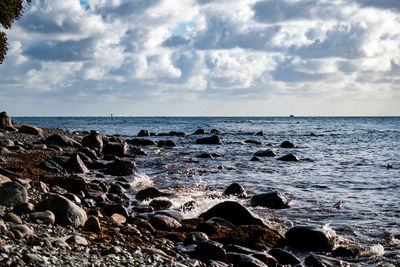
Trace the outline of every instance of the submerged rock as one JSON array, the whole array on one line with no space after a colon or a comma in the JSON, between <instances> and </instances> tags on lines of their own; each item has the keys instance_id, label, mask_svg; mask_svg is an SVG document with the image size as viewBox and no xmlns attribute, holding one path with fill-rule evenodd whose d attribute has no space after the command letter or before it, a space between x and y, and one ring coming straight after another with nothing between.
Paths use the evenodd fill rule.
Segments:
<instances>
[{"instance_id":1,"label":"submerged rock","mask_svg":"<svg viewBox=\"0 0 400 267\"><path fill-rule=\"evenodd\" d=\"M154 146L157 144L154 141L146 139L138 139L134 138L134 139L127 140L128 143L135 146Z\"/></svg>"},{"instance_id":2,"label":"submerged rock","mask_svg":"<svg viewBox=\"0 0 400 267\"><path fill-rule=\"evenodd\" d=\"M291 228L287 231L285 235L287 244L291 247L295 249L309 251L331 251L332 247L331 241L323 231L314 227L308 226L296 226Z\"/></svg>"},{"instance_id":3,"label":"submerged rock","mask_svg":"<svg viewBox=\"0 0 400 267\"><path fill-rule=\"evenodd\" d=\"M260 150L255 153L254 154L255 157L274 157L278 155L274 152L275 151L270 150Z\"/></svg>"},{"instance_id":4,"label":"submerged rock","mask_svg":"<svg viewBox=\"0 0 400 267\"><path fill-rule=\"evenodd\" d=\"M285 209L290 207L290 202L280 193L276 191L272 191L274 192L263 193L263 194L254 195L251 200L251 205L254 206L261 206L266 207L272 209Z\"/></svg>"},{"instance_id":5,"label":"submerged rock","mask_svg":"<svg viewBox=\"0 0 400 267\"><path fill-rule=\"evenodd\" d=\"M206 134L205 130L203 129L198 129L192 134L197 135L202 134Z\"/></svg>"},{"instance_id":6,"label":"submerged rock","mask_svg":"<svg viewBox=\"0 0 400 267\"><path fill-rule=\"evenodd\" d=\"M288 154L286 155L281 157L276 160L285 161L289 161L298 162L301 160L298 157L293 154Z\"/></svg>"},{"instance_id":7,"label":"submerged rock","mask_svg":"<svg viewBox=\"0 0 400 267\"><path fill-rule=\"evenodd\" d=\"M157 146L160 147L176 147L175 141L174 143L172 140L160 140L159 142L158 140Z\"/></svg>"},{"instance_id":8,"label":"submerged rock","mask_svg":"<svg viewBox=\"0 0 400 267\"><path fill-rule=\"evenodd\" d=\"M262 142L254 140L245 140L244 143L248 144L252 144L261 145L262 143Z\"/></svg>"},{"instance_id":9,"label":"submerged rock","mask_svg":"<svg viewBox=\"0 0 400 267\"><path fill-rule=\"evenodd\" d=\"M204 138L200 138L196 140L196 143L199 144L222 144L222 142L220 138L218 136L214 135L213 136Z\"/></svg>"},{"instance_id":10,"label":"submerged rock","mask_svg":"<svg viewBox=\"0 0 400 267\"><path fill-rule=\"evenodd\" d=\"M136 135L139 137L150 136L150 134L148 130L140 130L138 134Z\"/></svg>"},{"instance_id":11,"label":"submerged rock","mask_svg":"<svg viewBox=\"0 0 400 267\"><path fill-rule=\"evenodd\" d=\"M282 142L280 145L282 148L296 148L296 145L294 143L287 141Z\"/></svg>"}]
</instances>

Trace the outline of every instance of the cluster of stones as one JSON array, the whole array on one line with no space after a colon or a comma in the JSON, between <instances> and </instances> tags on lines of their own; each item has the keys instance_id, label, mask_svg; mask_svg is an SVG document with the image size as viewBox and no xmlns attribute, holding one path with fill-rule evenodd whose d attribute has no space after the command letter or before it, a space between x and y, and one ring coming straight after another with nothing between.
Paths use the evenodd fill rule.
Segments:
<instances>
[{"instance_id":1,"label":"cluster of stones","mask_svg":"<svg viewBox=\"0 0 400 267\"><path fill-rule=\"evenodd\" d=\"M320 229L309 226L294 226L283 235L252 214L247 208L235 201L223 201L195 218L184 219L183 212L193 209L197 203L193 201L187 202L178 209L172 210L171 194L152 187L137 192L133 201L126 195L130 189L129 178L136 174L138 168L130 158L146 154L139 146L152 145L171 147L176 145L170 140L159 141L157 145L152 140L140 139L125 140L115 137L107 137L95 131L73 139L64 135L46 135L43 130L33 126L13 126L11 122L2 118L1 127L6 130L43 137L42 141L29 147L52 152L35 167L45 172L39 178L30 180L20 175L18 169L0 168L0 264L8 265L29 264L33 265L64 264L71 260L86 264L95 264L138 266L154 265L167 266L299 266L303 263L310 266L344 266L348 263L336 257L357 257L359 251L353 248L341 247L334 249L334 241ZM249 199L249 205L277 209L289 208L293 204L278 192L267 192L249 198L242 185L234 183L224 190L223 196ZM211 137L197 139L197 144L223 144L216 134L222 134L214 129ZM78 175L87 173L92 170L97 170L97 179L86 180ZM258 151L256 157L270 156L271 152ZM160 136L184 136L179 132L171 132ZM294 148L294 144L283 142L281 147ZM71 259L64 255L80 255L82 259ZM153 136L147 131L141 131L138 136ZM108 174L116 179L102 179ZM98 256L89 259L88 252ZM202 129L193 134L206 134ZM18 245L25 248L17 252ZM293 252L301 251L300 256ZM143 205L144 200L150 204ZM54 252L51 247L58 248ZM129 144L137 147L132 149Z\"/></svg>"}]
</instances>

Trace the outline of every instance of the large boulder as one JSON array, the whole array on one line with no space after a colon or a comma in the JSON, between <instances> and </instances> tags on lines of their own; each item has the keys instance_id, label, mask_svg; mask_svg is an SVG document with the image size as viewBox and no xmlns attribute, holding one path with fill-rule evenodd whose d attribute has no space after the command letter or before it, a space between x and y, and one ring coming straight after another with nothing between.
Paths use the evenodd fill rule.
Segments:
<instances>
[{"instance_id":1,"label":"large boulder","mask_svg":"<svg viewBox=\"0 0 400 267\"><path fill-rule=\"evenodd\" d=\"M126 156L130 154L130 150L128 144L125 142L120 143L118 142L109 142L103 146L103 154L109 154L119 156Z\"/></svg>"},{"instance_id":2,"label":"large boulder","mask_svg":"<svg viewBox=\"0 0 400 267\"><path fill-rule=\"evenodd\" d=\"M106 174L116 176L129 176L133 175L137 172L137 168L135 163L130 161L118 160L113 161L115 162L108 163L106 166L106 170L103 172Z\"/></svg>"},{"instance_id":3,"label":"large boulder","mask_svg":"<svg viewBox=\"0 0 400 267\"><path fill-rule=\"evenodd\" d=\"M266 207L272 209L282 209L289 208L290 206L290 201L289 201L280 193L276 191L272 191L274 192L271 192L255 195L252 197L251 202L252 206L261 206Z\"/></svg>"},{"instance_id":4,"label":"large boulder","mask_svg":"<svg viewBox=\"0 0 400 267\"><path fill-rule=\"evenodd\" d=\"M11 119L6 112L4 112L4 111L0 113L0 129L4 129L12 131L16 131L16 130L13 126Z\"/></svg>"},{"instance_id":5,"label":"large boulder","mask_svg":"<svg viewBox=\"0 0 400 267\"><path fill-rule=\"evenodd\" d=\"M19 133L31 134L32 135L43 136L43 130L40 128L35 126L29 125L22 125L18 130Z\"/></svg>"},{"instance_id":6,"label":"large boulder","mask_svg":"<svg viewBox=\"0 0 400 267\"><path fill-rule=\"evenodd\" d=\"M64 147L69 147L80 148L81 146L82 145L73 139L64 135L61 135L55 134L51 136L49 136L46 140L46 144L49 145L54 145Z\"/></svg>"},{"instance_id":7,"label":"large boulder","mask_svg":"<svg viewBox=\"0 0 400 267\"><path fill-rule=\"evenodd\" d=\"M48 194L47 197L37 204L35 208L39 211L44 211L48 210L52 212L55 216L55 223L63 226L67 226L69 225L75 227L83 226L87 219L87 215L85 211L70 200L60 195L56 194Z\"/></svg>"},{"instance_id":8,"label":"large boulder","mask_svg":"<svg viewBox=\"0 0 400 267\"><path fill-rule=\"evenodd\" d=\"M208 220L214 217L220 217L230 222L236 226L245 225L256 225L265 226L261 219L254 217L247 209L237 202L231 201L226 201L218 204L211 208L207 211L203 213L198 216L206 220Z\"/></svg>"},{"instance_id":9,"label":"large boulder","mask_svg":"<svg viewBox=\"0 0 400 267\"><path fill-rule=\"evenodd\" d=\"M7 183L0 184L0 205L13 207L14 206L21 203L25 203L28 202L28 194L26 189L24 186L17 182L5 182Z\"/></svg>"},{"instance_id":10,"label":"large boulder","mask_svg":"<svg viewBox=\"0 0 400 267\"><path fill-rule=\"evenodd\" d=\"M199 144L222 144L222 143L221 139L218 136L214 135L209 137L204 138L200 138L196 140L196 143Z\"/></svg>"},{"instance_id":11,"label":"large boulder","mask_svg":"<svg viewBox=\"0 0 400 267\"><path fill-rule=\"evenodd\" d=\"M317 228L309 226L296 226L291 228L286 232L285 236L287 244L291 247L295 249L309 251L331 251L333 245L331 241L325 233L321 230Z\"/></svg>"},{"instance_id":12,"label":"large boulder","mask_svg":"<svg viewBox=\"0 0 400 267\"><path fill-rule=\"evenodd\" d=\"M90 134L82 139L82 145L91 149L98 150L100 153L103 149L103 135L96 131L91 131Z\"/></svg>"}]
</instances>

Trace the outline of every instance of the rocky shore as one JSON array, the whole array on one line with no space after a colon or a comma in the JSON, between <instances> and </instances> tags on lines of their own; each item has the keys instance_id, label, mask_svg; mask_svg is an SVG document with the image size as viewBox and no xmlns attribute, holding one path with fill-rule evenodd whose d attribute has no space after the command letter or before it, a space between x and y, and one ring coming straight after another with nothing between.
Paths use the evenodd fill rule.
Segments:
<instances>
[{"instance_id":1,"label":"rocky shore","mask_svg":"<svg viewBox=\"0 0 400 267\"><path fill-rule=\"evenodd\" d=\"M249 197L241 184L231 183L221 195L222 202L193 218L187 218L183 215L197 204L192 201L185 203L178 209L172 209L171 193L151 187L133 193L130 183L137 173L135 158L145 156L142 145L171 147L175 145L172 141L154 142L143 137L153 135L147 131L141 131L135 139L125 140L115 136L106 136L98 132L71 132L58 129L43 129L28 125L14 125L4 111L0 117L0 266L222 266L344 266L357 265L363 250L353 245L338 244L336 237L321 229L305 225L299 225L286 229L273 227L253 214L243 205L231 199L244 199L248 205L265 207L271 209L290 208L291 202L278 192L269 192ZM210 138L197 138L197 144L222 144L216 129ZM258 151L253 160L263 157L274 156L272 151ZM299 161L295 155L290 154L279 159L286 161ZM186 133L170 132L164 136L182 136ZM294 147L291 143L283 142L281 146ZM219 156L210 154L203 157L214 157ZM200 130L193 134L205 134Z\"/></svg>"}]
</instances>

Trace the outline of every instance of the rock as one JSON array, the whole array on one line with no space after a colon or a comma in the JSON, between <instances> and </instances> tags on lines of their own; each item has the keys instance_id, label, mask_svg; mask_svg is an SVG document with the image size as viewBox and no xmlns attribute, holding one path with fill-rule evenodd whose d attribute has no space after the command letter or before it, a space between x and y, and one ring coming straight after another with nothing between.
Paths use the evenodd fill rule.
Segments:
<instances>
[{"instance_id":1,"label":"rock","mask_svg":"<svg viewBox=\"0 0 400 267\"><path fill-rule=\"evenodd\" d=\"M65 241L60 239L57 239L55 240L51 243L52 247L58 248L66 250L70 250L71 248Z\"/></svg>"},{"instance_id":2,"label":"rock","mask_svg":"<svg viewBox=\"0 0 400 267\"><path fill-rule=\"evenodd\" d=\"M309 251L329 251L332 249L332 245L329 239L323 231L314 227L306 226L296 226L291 228L287 231L285 235L287 244L291 247L295 249Z\"/></svg>"},{"instance_id":3,"label":"rock","mask_svg":"<svg viewBox=\"0 0 400 267\"><path fill-rule=\"evenodd\" d=\"M243 186L237 183L233 183L225 189L224 194L227 196L236 196L240 198L246 198L247 196L246 190L245 190Z\"/></svg>"},{"instance_id":4,"label":"rock","mask_svg":"<svg viewBox=\"0 0 400 267\"><path fill-rule=\"evenodd\" d=\"M222 144L222 142L220 138L218 136L214 135L213 136L204 138L200 138L196 140L196 143L199 144Z\"/></svg>"},{"instance_id":5,"label":"rock","mask_svg":"<svg viewBox=\"0 0 400 267\"><path fill-rule=\"evenodd\" d=\"M43 176L41 180L42 182L46 183L52 187L57 186L61 187L67 191L74 194L79 194L82 192L87 193L89 190L89 186L86 182L82 177L74 176L67 177L63 176Z\"/></svg>"},{"instance_id":6,"label":"rock","mask_svg":"<svg viewBox=\"0 0 400 267\"><path fill-rule=\"evenodd\" d=\"M296 145L294 143L287 141L282 142L280 145L282 148L296 148Z\"/></svg>"},{"instance_id":7,"label":"rock","mask_svg":"<svg viewBox=\"0 0 400 267\"><path fill-rule=\"evenodd\" d=\"M6 149L8 148L2 147L0 145L0 155L6 155L11 153L10 150Z\"/></svg>"},{"instance_id":8,"label":"rock","mask_svg":"<svg viewBox=\"0 0 400 267\"><path fill-rule=\"evenodd\" d=\"M47 198L43 200L36 205L36 210L40 211L44 211L48 210L54 213L55 217L55 223L64 226L72 225L70 226L76 227L83 226L87 219L87 215L85 211L70 200L64 197L57 194L47 194Z\"/></svg>"},{"instance_id":9,"label":"rock","mask_svg":"<svg viewBox=\"0 0 400 267\"><path fill-rule=\"evenodd\" d=\"M158 140L157 146L160 147L176 147L175 141L174 143L172 140L160 140L159 142Z\"/></svg>"},{"instance_id":10,"label":"rock","mask_svg":"<svg viewBox=\"0 0 400 267\"><path fill-rule=\"evenodd\" d=\"M281 157L276 160L285 161L291 161L298 162L301 160L298 157L293 154L288 154L286 155Z\"/></svg>"},{"instance_id":11,"label":"rock","mask_svg":"<svg viewBox=\"0 0 400 267\"><path fill-rule=\"evenodd\" d=\"M82 245L84 246L88 245L88 241L83 237L79 235L73 235L67 239L66 240L67 243L74 243L78 245Z\"/></svg>"},{"instance_id":12,"label":"rock","mask_svg":"<svg viewBox=\"0 0 400 267\"><path fill-rule=\"evenodd\" d=\"M198 242L197 246L193 252L194 256L204 261L210 260L216 260L225 261L226 259L226 251L222 248L222 244L220 244L216 242L208 240L204 241Z\"/></svg>"},{"instance_id":13,"label":"rock","mask_svg":"<svg viewBox=\"0 0 400 267\"><path fill-rule=\"evenodd\" d=\"M103 150L103 135L96 131L91 131L90 134L82 139L82 145L85 147L96 150L100 152Z\"/></svg>"},{"instance_id":14,"label":"rock","mask_svg":"<svg viewBox=\"0 0 400 267\"><path fill-rule=\"evenodd\" d=\"M301 263L301 260L291 253L282 249L278 248L274 248L270 250L269 253L271 255L276 259L279 264L284 265L297 265Z\"/></svg>"},{"instance_id":15,"label":"rock","mask_svg":"<svg viewBox=\"0 0 400 267\"><path fill-rule=\"evenodd\" d=\"M203 130L205 129L198 129L192 134L197 135L201 134L205 134L207 133Z\"/></svg>"},{"instance_id":16,"label":"rock","mask_svg":"<svg viewBox=\"0 0 400 267\"><path fill-rule=\"evenodd\" d=\"M35 254L31 253L28 253L23 255L22 260L29 266L45 266L45 262L40 255Z\"/></svg>"},{"instance_id":17,"label":"rock","mask_svg":"<svg viewBox=\"0 0 400 267\"><path fill-rule=\"evenodd\" d=\"M80 148L81 146L81 144L80 144L71 138L67 137L67 136L55 134L55 135L50 136L47 138L46 139L46 144L49 145L54 145L64 147L69 147Z\"/></svg>"},{"instance_id":18,"label":"rock","mask_svg":"<svg viewBox=\"0 0 400 267\"><path fill-rule=\"evenodd\" d=\"M150 206L154 208L154 210L162 210L170 208L172 206L172 202L170 200L166 199L154 199L149 203L149 207Z\"/></svg>"},{"instance_id":19,"label":"rock","mask_svg":"<svg viewBox=\"0 0 400 267\"><path fill-rule=\"evenodd\" d=\"M228 221L222 218L218 217L213 217L206 221L210 222L214 222L218 223L219 226L228 228L232 229L234 229L237 227Z\"/></svg>"},{"instance_id":20,"label":"rock","mask_svg":"<svg viewBox=\"0 0 400 267\"><path fill-rule=\"evenodd\" d=\"M260 131L255 134L259 136L264 136L264 132L262 131Z\"/></svg>"},{"instance_id":21,"label":"rock","mask_svg":"<svg viewBox=\"0 0 400 267\"><path fill-rule=\"evenodd\" d=\"M154 146L156 145L154 141L146 139L134 139L136 138L128 140L127 141L128 143L135 146Z\"/></svg>"},{"instance_id":22,"label":"rock","mask_svg":"<svg viewBox=\"0 0 400 267\"><path fill-rule=\"evenodd\" d=\"M0 146L2 147L9 148L15 146L15 144L12 140L8 139L3 139L5 140L0 140Z\"/></svg>"},{"instance_id":23,"label":"rock","mask_svg":"<svg viewBox=\"0 0 400 267\"><path fill-rule=\"evenodd\" d=\"M290 202L280 193L276 191L272 191L274 192L263 193L263 194L254 195L251 200L251 205L254 206L261 206L266 207L272 209L285 209L290 207Z\"/></svg>"},{"instance_id":24,"label":"rock","mask_svg":"<svg viewBox=\"0 0 400 267\"><path fill-rule=\"evenodd\" d=\"M108 193L113 194L119 195L124 194L126 190L120 185L118 184L112 184L108 190Z\"/></svg>"},{"instance_id":25,"label":"rock","mask_svg":"<svg viewBox=\"0 0 400 267\"><path fill-rule=\"evenodd\" d=\"M259 157L274 157L278 155L273 151L271 150L261 150L257 151L254 155L254 156Z\"/></svg>"},{"instance_id":26,"label":"rock","mask_svg":"<svg viewBox=\"0 0 400 267\"><path fill-rule=\"evenodd\" d=\"M8 230L7 227L1 219L0 222L0 234L2 234L6 232Z\"/></svg>"},{"instance_id":27,"label":"rock","mask_svg":"<svg viewBox=\"0 0 400 267\"><path fill-rule=\"evenodd\" d=\"M3 219L5 222L9 222L15 224L22 224L22 222L21 218L17 215L11 212L6 213L3 217Z\"/></svg>"},{"instance_id":28,"label":"rock","mask_svg":"<svg viewBox=\"0 0 400 267\"><path fill-rule=\"evenodd\" d=\"M215 135L222 134L222 132L216 129L212 129L211 131L210 129L210 133Z\"/></svg>"},{"instance_id":29,"label":"rock","mask_svg":"<svg viewBox=\"0 0 400 267\"><path fill-rule=\"evenodd\" d=\"M81 159L81 157L76 153L74 153L65 164L64 167L71 173L86 173L90 172L84 163Z\"/></svg>"},{"instance_id":30,"label":"rock","mask_svg":"<svg viewBox=\"0 0 400 267\"><path fill-rule=\"evenodd\" d=\"M361 253L361 249L357 247L348 247L340 246L338 247L332 251L331 255L334 257L356 257L360 255Z\"/></svg>"},{"instance_id":31,"label":"rock","mask_svg":"<svg viewBox=\"0 0 400 267\"><path fill-rule=\"evenodd\" d=\"M245 225L256 225L265 226L261 219L255 217L244 207L240 204L236 202L232 201L226 201L216 205L207 211L203 213L198 216L206 220L207 220L213 217L220 217L230 222L236 226Z\"/></svg>"},{"instance_id":32,"label":"rock","mask_svg":"<svg viewBox=\"0 0 400 267\"><path fill-rule=\"evenodd\" d=\"M250 160L250 161L254 161L261 162L261 159L257 157L253 156Z\"/></svg>"},{"instance_id":33,"label":"rock","mask_svg":"<svg viewBox=\"0 0 400 267\"><path fill-rule=\"evenodd\" d=\"M130 150L128 144L125 142L121 143L115 142L109 142L103 146L103 154L110 154L118 156L126 156L130 154Z\"/></svg>"},{"instance_id":34,"label":"rock","mask_svg":"<svg viewBox=\"0 0 400 267\"><path fill-rule=\"evenodd\" d=\"M121 233L125 235L134 236L136 236L141 237L142 235L140 231L135 227L131 225L126 225L121 228Z\"/></svg>"},{"instance_id":35,"label":"rock","mask_svg":"<svg viewBox=\"0 0 400 267\"><path fill-rule=\"evenodd\" d=\"M170 196L168 195L170 194L159 191L157 188L151 187L144 189L137 192L135 198L140 201L147 200L145 199L150 199L165 196Z\"/></svg>"},{"instance_id":36,"label":"rock","mask_svg":"<svg viewBox=\"0 0 400 267\"><path fill-rule=\"evenodd\" d=\"M3 183L11 182L11 180L7 177L0 174L0 184L5 184Z\"/></svg>"},{"instance_id":37,"label":"rock","mask_svg":"<svg viewBox=\"0 0 400 267\"><path fill-rule=\"evenodd\" d=\"M59 173L63 173L64 172L64 168L53 160L49 159L46 159L48 160L43 161L37 165L37 167L47 172Z\"/></svg>"},{"instance_id":38,"label":"rock","mask_svg":"<svg viewBox=\"0 0 400 267\"><path fill-rule=\"evenodd\" d=\"M267 253L262 252L258 252L258 253L251 254L252 257L256 258L267 265L268 266L272 267L276 267L277 265L277 261L274 257Z\"/></svg>"},{"instance_id":39,"label":"rock","mask_svg":"<svg viewBox=\"0 0 400 267\"><path fill-rule=\"evenodd\" d=\"M150 135L149 131L145 130L140 130L138 134L136 135L139 137L141 137L150 136Z\"/></svg>"},{"instance_id":40,"label":"rock","mask_svg":"<svg viewBox=\"0 0 400 267\"><path fill-rule=\"evenodd\" d=\"M43 136L43 130L40 128L35 126L29 125L23 125L18 129L18 133L22 133L34 135L41 136Z\"/></svg>"},{"instance_id":41,"label":"rock","mask_svg":"<svg viewBox=\"0 0 400 267\"><path fill-rule=\"evenodd\" d=\"M79 149L76 151L84 154L92 160L92 161L97 160L98 160L98 157L95 151L87 147L83 147Z\"/></svg>"},{"instance_id":42,"label":"rock","mask_svg":"<svg viewBox=\"0 0 400 267\"><path fill-rule=\"evenodd\" d=\"M185 239L184 240L184 245L187 246L193 244L197 244L200 242L204 241L209 240L208 236L205 233L201 232L191 232L187 234Z\"/></svg>"},{"instance_id":43,"label":"rock","mask_svg":"<svg viewBox=\"0 0 400 267\"><path fill-rule=\"evenodd\" d=\"M27 191L25 187L19 183L15 182L8 182L6 183L0 184L0 205L7 206L14 206L21 203L25 203L28 202L28 195Z\"/></svg>"},{"instance_id":44,"label":"rock","mask_svg":"<svg viewBox=\"0 0 400 267\"><path fill-rule=\"evenodd\" d=\"M0 127L1 129L5 129L11 131L16 131L16 130L13 126L11 119L8 114L4 111L0 113Z\"/></svg>"},{"instance_id":45,"label":"rock","mask_svg":"<svg viewBox=\"0 0 400 267\"><path fill-rule=\"evenodd\" d=\"M249 144L261 145L262 143L262 142L254 140L245 140L244 143Z\"/></svg>"},{"instance_id":46,"label":"rock","mask_svg":"<svg viewBox=\"0 0 400 267\"><path fill-rule=\"evenodd\" d=\"M181 226L183 226L178 221L171 217L165 215L157 214L153 216L152 216L149 221L152 226L158 230L169 231L173 230Z\"/></svg>"},{"instance_id":47,"label":"rock","mask_svg":"<svg viewBox=\"0 0 400 267\"><path fill-rule=\"evenodd\" d=\"M103 172L106 174L116 176L131 176L133 175L137 172L137 168L135 163L133 162L121 160L115 160L115 161L106 165L106 170Z\"/></svg>"},{"instance_id":48,"label":"rock","mask_svg":"<svg viewBox=\"0 0 400 267\"><path fill-rule=\"evenodd\" d=\"M29 216L30 220L36 223L43 223L49 225L54 225L55 221L55 217L54 213L48 210L41 212L35 212L30 214Z\"/></svg>"},{"instance_id":49,"label":"rock","mask_svg":"<svg viewBox=\"0 0 400 267\"><path fill-rule=\"evenodd\" d=\"M120 224L124 224L126 221L126 217L125 217L122 215L117 213L113 213L115 214L112 214L110 218L111 218L114 223Z\"/></svg>"},{"instance_id":50,"label":"rock","mask_svg":"<svg viewBox=\"0 0 400 267\"><path fill-rule=\"evenodd\" d=\"M123 215L125 218L129 217L129 213L128 211L123 205L119 204L108 204L104 206L103 209L104 214L109 217L116 213Z\"/></svg>"},{"instance_id":51,"label":"rock","mask_svg":"<svg viewBox=\"0 0 400 267\"><path fill-rule=\"evenodd\" d=\"M147 154L143 149L135 147L131 148L131 155L136 156L147 156Z\"/></svg>"},{"instance_id":52,"label":"rock","mask_svg":"<svg viewBox=\"0 0 400 267\"><path fill-rule=\"evenodd\" d=\"M181 137L185 136L185 133L184 132L180 132L172 131L168 133L168 136L174 136Z\"/></svg>"},{"instance_id":53,"label":"rock","mask_svg":"<svg viewBox=\"0 0 400 267\"><path fill-rule=\"evenodd\" d=\"M14 213L18 215L27 214L29 214L33 212L34 210L34 205L32 203L26 202L28 203L22 203L15 205L12 211Z\"/></svg>"},{"instance_id":54,"label":"rock","mask_svg":"<svg viewBox=\"0 0 400 267\"><path fill-rule=\"evenodd\" d=\"M232 252L230 252L226 254L227 262L232 263L234 267L266 267L266 263L265 265L263 262L256 258L250 255L243 254Z\"/></svg>"},{"instance_id":55,"label":"rock","mask_svg":"<svg viewBox=\"0 0 400 267\"><path fill-rule=\"evenodd\" d=\"M34 233L34 231L28 226L24 224L20 224L12 226L11 230L14 232L17 231L22 234L23 237L28 236L32 236Z\"/></svg>"},{"instance_id":56,"label":"rock","mask_svg":"<svg viewBox=\"0 0 400 267\"><path fill-rule=\"evenodd\" d=\"M343 261L338 259L332 258L325 256L313 254L310 254L310 255L306 257L305 262L306 265L312 267L322 267L320 266L327 267L339 267L350 266L352 265L348 262Z\"/></svg>"},{"instance_id":57,"label":"rock","mask_svg":"<svg viewBox=\"0 0 400 267\"><path fill-rule=\"evenodd\" d=\"M84 230L87 231L95 233L97 233L101 231L101 228L99 220L95 217L94 216L90 216L87 220L84 225Z\"/></svg>"}]
</instances>

